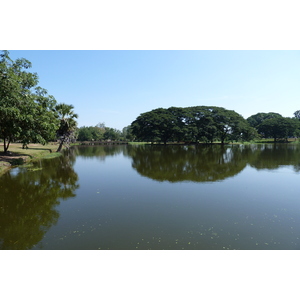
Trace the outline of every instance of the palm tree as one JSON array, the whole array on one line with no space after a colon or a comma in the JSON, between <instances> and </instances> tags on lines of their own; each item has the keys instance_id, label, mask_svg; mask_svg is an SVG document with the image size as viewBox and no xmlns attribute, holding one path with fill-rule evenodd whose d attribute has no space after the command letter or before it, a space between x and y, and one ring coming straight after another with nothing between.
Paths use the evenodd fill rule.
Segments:
<instances>
[{"instance_id":1,"label":"palm tree","mask_svg":"<svg viewBox=\"0 0 300 300\"><path fill-rule=\"evenodd\" d=\"M60 126L58 130L57 131L57 136L59 137L60 141L59 148L58 146L57 152L60 152L64 143L65 143L69 144L72 138L74 138L75 131L77 124L76 119L78 118L78 114L74 113L73 108L74 110L74 106L62 103L57 105L56 104L55 110L57 114L60 121Z\"/></svg>"}]
</instances>

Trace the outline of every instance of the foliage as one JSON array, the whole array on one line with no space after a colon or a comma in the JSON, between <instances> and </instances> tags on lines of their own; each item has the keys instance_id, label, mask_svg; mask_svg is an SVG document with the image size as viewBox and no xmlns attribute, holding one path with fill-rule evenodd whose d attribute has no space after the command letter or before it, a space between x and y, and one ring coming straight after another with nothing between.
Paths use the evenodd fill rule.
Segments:
<instances>
[{"instance_id":1,"label":"foliage","mask_svg":"<svg viewBox=\"0 0 300 300\"><path fill-rule=\"evenodd\" d=\"M46 90L38 86L38 77L36 73L31 73L27 71L31 67L31 63L27 60L23 58L12 61L7 50L0 54L0 137L4 142L4 152L7 153L10 143L15 140L22 140L24 147L30 142L38 142L44 144L50 139L54 137L58 124L53 108L56 102L53 96L48 95Z\"/></svg>"},{"instance_id":2,"label":"foliage","mask_svg":"<svg viewBox=\"0 0 300 300\"><path fill-rule=\"evenodd\" d=\"M78 129L78 133L77 140L82 141L102 140L105 130L106 129L95 126L88 126L90 127L83 126Z\"/></svg>"},{"instance_id":3,"label":"foliage","mask_svg":"<svg viewBox=\"0 0 300 300\"><path fill-rule=\"evenodd\" d=\"M261 132L265 138L271 137L274 138L274 142L275 142L279 139L284 139L286 142L289 136L294 136L295 132L299 130L299 124L298 120L290 118L278 117L275 118L267 119L262 122L259 126L258 128L259 132Z\"/></svg>"},{"instance_id":4,"label":"foliage","mask_svg":"<svg viewBox=\"0 0 300 300\"><path fill-rule=\"evenodd\" d=\"M234 111L225 109L220 107L208 106L197 106L184 108L171 107L167 109L160 108L141 114L131 125L132 133L138 141L161 142L165 144L170 141L186 141L197 142L202 141L211 143L216 140L220 140L221 142L237 140L249 140L256 136L256 132L246 121L243 117Z\"/></svg>"},{"instance_id":5,"label":"foliage","mask_svg":"<svg viewBox=\"0 0 300 300\"><path fill-rule=\"evenodd\" d=\"M57 136L60 140L60 143L57 152L61 151L63 144L69 145L74 139L75 141L76 135L75 137L77 123L75 119L79 117L78 116L73 110L74 106L62 103L57 105L56 104L55 110L59 119L60 123L60 125L57 131Z\"/></svg>"},{"instance_id":6,"label":"foliage","mask_svg":"<svg viewBox=\"0 0 300 300\"><path fill-rule=\"evenodd\" d=\"M260 125L263 122L268 119L274 119L272 118L282 117L280 114L272 112L268 112L270 113L258 113L254 115L253 115L246 119L250 126L257 129Z\"/></svg>"},{"instance_id":7,"label":"foliage","mask_svg":"<svg viewBox=\"0 0 300 300\"><path fill-rule=\"evenodd\" d=\"M125 140L127 140L132 141L134 139L134 135L133 137L131 126L130 125L125 127L124 127L122 131L122 135Z\"/></svg>"},{"instance_id":8,"label":"foliage","mask_svg":"<svg viewBox=\"0 0 300 300\"><path fill-rule=\"evenodd\" d=\"M294 115L296 119L300 120L300 110L296 110L298 111L294 112Z\"/></svg>"},{"instance_id":9,"label":"foliage","mask_svg":"<svg viewBox=\"0 0 300 300\"><path fill-rule=\"evenodd\" d=\"M84 126L79 128L78 130L78 134L77 139L80 141L90 141L109 140L120 140L124 138L125 138L123 133L119 130L108 127L103 126L99 126L99 124L103 124L105 123L100 123L96 126L90 126L88 127Z\"/></svg>"}]
</instances>

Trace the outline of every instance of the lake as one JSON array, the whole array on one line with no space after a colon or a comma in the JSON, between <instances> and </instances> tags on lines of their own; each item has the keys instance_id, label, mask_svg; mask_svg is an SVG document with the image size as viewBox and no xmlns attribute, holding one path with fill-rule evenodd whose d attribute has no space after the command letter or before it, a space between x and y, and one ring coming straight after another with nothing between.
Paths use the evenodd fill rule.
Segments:
<instances>
[{"instance_id":1,"label":"lake","mask_svg":"<svg viewBox=\"0 0 300 300\"><path fill-rule=\"evenodd\" d=\"M254 145L212 145L160 146L156 145L88 146L80 146L71 148L58 158L40 161L29 168L16 168L0 177L0 249L38 249L141 250L221 250L244 249L250 250L273 249L300 249L300 201L299 197L300 163L300 147L296 144L256 144Z\"/></svg>"}]
</instances>

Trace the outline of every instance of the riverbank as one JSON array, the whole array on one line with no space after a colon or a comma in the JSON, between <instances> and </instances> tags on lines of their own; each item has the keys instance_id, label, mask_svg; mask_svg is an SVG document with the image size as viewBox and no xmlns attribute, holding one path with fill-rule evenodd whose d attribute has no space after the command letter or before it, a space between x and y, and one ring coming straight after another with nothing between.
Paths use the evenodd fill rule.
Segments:
<instances>
[{"instance_id":1,"label":"riverbank","mask_svg":"<svg viewBox=\"0 0 300 300\"><path fill-rule=\"evenodd\" d=\"M48 159L56 157L61 155L61 153L57 153L56 151L58 147L58 143L51 143L46 145L36 144L29 144L27 149L22 149L22 143L13 143L9 145L8 153L4 155L3 148L3 143L0 143L0 158L0 176L2 175L10 169L15 166L26 165L33 161L41 159Z\"/></svg>"}]
</instances>

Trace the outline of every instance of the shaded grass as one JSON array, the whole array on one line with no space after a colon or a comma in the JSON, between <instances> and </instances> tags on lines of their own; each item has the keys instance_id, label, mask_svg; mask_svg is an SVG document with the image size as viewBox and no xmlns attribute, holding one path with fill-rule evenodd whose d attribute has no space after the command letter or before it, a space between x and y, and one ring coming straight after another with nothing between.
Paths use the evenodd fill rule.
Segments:
<instances>
[{"instance_id":1,"label":"shaded grass","mask_svg":"<svg viewBox=\"0 0 300 300\"><path fill-rule=\"evenodd\" d=\"M62 154L55 152L58 147L57 143L53 143L45 145L37 144L29 144L27 149L22 149L22 143L12 143L8 150L10 155L4 155L4 151L0 152L0 175L4 174L7 171L12 167L21 165L28 166L30 162L42 159L51 159L57 157ZM0 143L0 149L3 150L3 143Z\"/></svg>"}]
</instances>

